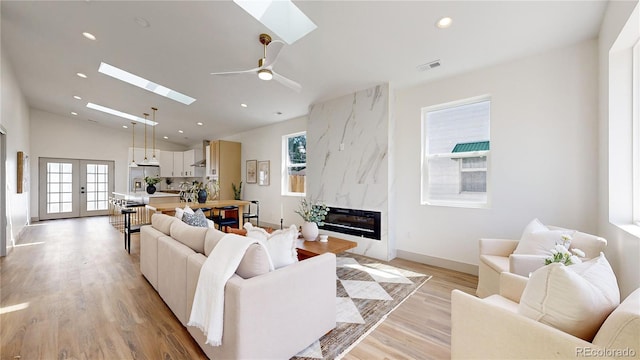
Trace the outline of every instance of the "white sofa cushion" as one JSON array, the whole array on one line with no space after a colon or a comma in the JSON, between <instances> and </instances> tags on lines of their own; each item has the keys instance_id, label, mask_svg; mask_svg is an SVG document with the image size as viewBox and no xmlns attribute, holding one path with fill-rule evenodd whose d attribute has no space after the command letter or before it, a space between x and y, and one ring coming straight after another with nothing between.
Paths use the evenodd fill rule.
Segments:
<instances>
[{"instance_id":1,"label":"white sofa cushion","mask_svg":"<svg viewBox=\"0 0 640 360\"><path fill-rule=\"evenodd\" d=\"M563 229L551 230L546 226L541 223L538 219L535 219L529 223L523 232L522 236L513 254L546 255L551 255L551 249L557 244L562 244L562 235L572 235L576 231Z\"/></svg>"},{"instance_id":2,"label":"white sofa cushion","mask_svg":"<svg viewBox=\"0 0 640 360\"><path fill-rule=\"evenodd\" d=\"M287 229L274 231L271 235L262 229L258 230L249 223L246 223L244 226L247 231L247 236L264 242L273 263L274 268L277 269L294 263L298 261L297 255L296 242L298 231L296 226L292 225Z\"/></svg>"},{"instance_id":3,"label":"white sofa cushion","mask_svg":"<svg viewBox=\"0 0 640 360\"><path fill-rule=\"evenodd\" d=\"M176 218L163 214L158 213L154 213L151 218L152 227L166 235L170 235L170 229L173 222L177 220Z\"/></svg>"},{"instance_id":4,"label":"white sofa cushion","mask_svg":"<svg viewBox=\"0 0 640 360\"><path fill-rule=\"evenodd\" d=\"M265 247L256 244L252 244L247 249L235 273L244 279L248 279L260 275L268 273L270 271L269 256Z\"/></svg>"},{"instance_id":5,"label":"white sofa cushion","mask_svg":"<svg viewBox=\"0 0 640 360\"><path fill-rule=\"evenodd\" d=\"M195 251L200 253L204 253L204 242L206 233L209 228L191 226L181 221L176 221L172 224L170 234L172 238L187 246Z\"/></svg>"},{"instance_id":6,"label":"white sofa cushion","mask_svg":"<svg viewBox=\"0 0 640 360\"><path fill-rule=\"evenodd\" d=\"M606 318L620 304L619 291L615 275L604 255L600 256L584 263L568 266L558 263L554 263L540 268L531 275L522 295L518 309L519 313L532 319L551 326L590 342Z\"/></svg>"}]
</instances>

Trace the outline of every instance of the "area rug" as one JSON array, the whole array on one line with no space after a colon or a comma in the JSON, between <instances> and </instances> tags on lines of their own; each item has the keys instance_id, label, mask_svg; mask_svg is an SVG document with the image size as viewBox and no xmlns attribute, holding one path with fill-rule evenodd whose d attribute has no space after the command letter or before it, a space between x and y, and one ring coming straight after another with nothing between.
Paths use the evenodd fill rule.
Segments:
<instances>
[{"instance_id":1,"label":"area rug","mask_svg":"<svg viewBox=\"0 0 640 360\"><path fill-rule=\"evenodd\" d=\"M350 253L345 253L337 256L337 290L336 305L337 309L336 328L296 355L293 359L299 360L306 359L339 359L379 325L391 312L432 277L430 276L395 267L384 262Z\"/></svg>"}]
</instances>

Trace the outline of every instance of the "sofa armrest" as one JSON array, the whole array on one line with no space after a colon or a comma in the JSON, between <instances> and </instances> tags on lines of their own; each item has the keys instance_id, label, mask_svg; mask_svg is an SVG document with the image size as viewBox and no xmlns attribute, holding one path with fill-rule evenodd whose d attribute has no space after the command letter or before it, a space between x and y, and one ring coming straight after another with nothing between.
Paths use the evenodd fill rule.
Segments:
<instances>
[{"instance_id":1,"label":"sofa armrest","mask_svg":"<svg viewBox=\"0 0 640 360\"><path fill-rule=\"evenodd\" d=\"M504 239L499 239L481 238L479 241L479 245L480 255L487 255L502 256L506 257L513 252L516 248L518 244L518 240Z\"/></svg>"},{"instance_id":2,"label":"sofa armrest","mask_svg":"<svg viewBox=\"0 0 640 360\"><path fill-rule=\"evenodd\" d=\"M326 253L246 280L234 275L228 282L225 289L225 323L223 341L233 339L237 344L237 358L290 358L336 326L336 258L334 254Z\"/></svg>"},{"instance_id":3,"label":"sofa armrest","mask_svg":"<svg viewBox=\"0 0 640 360\"><path fill-rule=\"evenodd\" d=\"M519 303L523 292L528 282L528 279L529 278L507 272L502 272L500 275L500 295L514 302Z\"/></svg>"},{"instance_id":4,"label":"sofa armrest","mask_svg":"<svg viewBox=\"0 0 640 360\"><path fill-rule=\"evenodd\" d=\"M509 272L520 275L526 277L531 273L545 265L545 259L550 256L544 255L516 254L511 254L509 257Z\"/></svg>"},{"instance_id":5,"label":"sofa armrest","mask_svg":"<svg viewBox=\"0 0 640 360\"><path fill-rule=\"evenodd\" d=\"M452 359L517 359L528 358L533 359L574 358L579 357L581 349L599 349L599 347L549 326L538 322L458 290L452 290L452 324L451 355Z\"/></svg>"}]
</instances>

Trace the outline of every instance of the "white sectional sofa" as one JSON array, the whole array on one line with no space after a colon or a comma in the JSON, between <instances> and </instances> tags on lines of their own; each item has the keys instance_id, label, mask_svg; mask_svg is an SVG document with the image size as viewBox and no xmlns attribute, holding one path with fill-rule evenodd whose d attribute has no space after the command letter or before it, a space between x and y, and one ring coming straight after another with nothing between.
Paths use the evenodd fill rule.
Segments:
<instances>
[{"instance_id":1,"label":"white sectional sofa","mask_svg":"<svg viewBox=\"0 0 640 360\"><path fill-rule=\"evenodd\" d=\"M225 306L222 345L215 347L205 344L206 338L199 329L187 326L201 267L212 250L225 234L215 229L189 226L176 218L161 214L153 214L151 225L142 227L140 241L140 265L142 273L179 320L188 330L209 358L222 359L288 359L334 328L336 324L336 262L334 254L324 254L269 272L264 248L255 244L248 249L237 271L227 283L225 290Z\"/></svg>"}]
</instances>

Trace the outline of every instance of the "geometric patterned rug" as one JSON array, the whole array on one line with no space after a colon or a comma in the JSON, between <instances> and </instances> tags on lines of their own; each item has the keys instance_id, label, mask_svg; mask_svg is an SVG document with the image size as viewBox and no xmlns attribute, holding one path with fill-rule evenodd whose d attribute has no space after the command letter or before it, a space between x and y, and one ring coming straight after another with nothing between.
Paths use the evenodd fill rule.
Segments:
<instances>
[{"instance_id":1,"label":"geometric patterned rug","mask_svg":"<svg viewBox=\"0 0 640 360\"><path fill-rule=\"evenodd\" d=\"M343 253L336 256L337 267L336 328L302 351L292 358L297 360L308 359L339 359L344 355L363 338L372 331L400 304L431 278L430 276L392 266L385 262L349 253Z\"/></svg>"}]
</instances>

